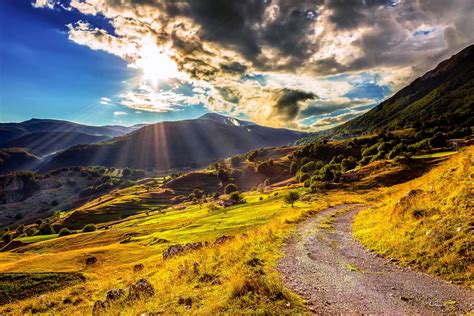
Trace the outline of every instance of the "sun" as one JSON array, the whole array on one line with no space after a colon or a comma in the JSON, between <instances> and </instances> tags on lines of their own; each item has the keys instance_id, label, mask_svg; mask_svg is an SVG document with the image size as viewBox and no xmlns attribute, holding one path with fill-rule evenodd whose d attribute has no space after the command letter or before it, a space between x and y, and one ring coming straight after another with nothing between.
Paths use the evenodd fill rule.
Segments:
<instances>
[{"instance_id":1,"label":"sun","mask_svg":"<svg viewBox=\"0 0 474 316\"><path fill-rule=\"evenodd\" d=\"M138 51L138 57L134 64L134 66L142 71L143 80L155 85L162 81L174 78L182 77L182 75L179 71L175 62L171 57L173 52L167 47L159 47L152 38L145 38L142 42Z\"/></svg>"}]
</instances>

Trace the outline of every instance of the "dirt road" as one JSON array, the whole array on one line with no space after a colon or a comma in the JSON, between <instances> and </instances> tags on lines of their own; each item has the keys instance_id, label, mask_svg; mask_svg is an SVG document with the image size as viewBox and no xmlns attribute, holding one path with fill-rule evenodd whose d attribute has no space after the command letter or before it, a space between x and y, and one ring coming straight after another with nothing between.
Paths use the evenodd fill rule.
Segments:
<instances>
[{"instance_id":1,"label":"dirt road","mask_svg":"<svg viewBox=\"0 0 474 316\"><path fill-rule=\"evenodd\" d=\"M369 251L353 238L351 225L354 217L364 206L342 205L327 209L299 224L294 235L288 240L285 249L285 256L280 262L278 268L282 275L284 284L307 300L310 310L318 314L415 314L454 314L474 311L474 292L466 288L451 284L439 278L398 266L394 263Z\"/></svg>"}]
</instances>

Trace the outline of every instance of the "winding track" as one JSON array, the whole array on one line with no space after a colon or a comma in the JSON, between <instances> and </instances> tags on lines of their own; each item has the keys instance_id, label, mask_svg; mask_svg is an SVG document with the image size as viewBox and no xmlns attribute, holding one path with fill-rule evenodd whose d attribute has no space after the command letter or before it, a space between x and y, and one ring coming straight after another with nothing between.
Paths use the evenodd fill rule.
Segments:
<instances>
[{"instance_id":1,"label":"winding track","mask_svg":"<svg viewBox=\"0 0 474 316\"><path fill-rule=\"evenodd\" d=\"M369 251L353 238L351 225L354 217L365 206L357 205L340 205L325 210L299 224L294 235L288 240L285 249L285 256L279 263L278 267L285 285L306 299L311 311L318 314L386 314L394 315L413 314L431 315L436 314L456 314L474 311L474 292L467 288L451 284L439 278L399 266ZM327 228L328 218L334 219L333 228Z\"/></svg>"}]
</instances>

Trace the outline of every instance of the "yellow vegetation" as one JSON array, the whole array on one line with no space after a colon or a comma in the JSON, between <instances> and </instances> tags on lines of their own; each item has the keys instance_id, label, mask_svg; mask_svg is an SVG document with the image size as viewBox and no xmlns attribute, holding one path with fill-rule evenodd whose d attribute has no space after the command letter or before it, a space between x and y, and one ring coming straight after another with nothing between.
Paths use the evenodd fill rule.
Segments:
<instances>
[{"instance_id":1,"label":"yellow vegetation","mask_svg":"<svg viewBox=\"0 0 474 316\"><path fill-rule=\"evenodd\" d=\"M471 146L443 163L418 179L386 189L381 198L381 202L370 208L360 212L356 218L353 226L356 237L365 245L387 256L397 258L402 264L415 266L431 273L436 274L454 282L474 286L473 276L474 270L474 247L473 162L474 147Z\"/></svg>"}]
</instances>

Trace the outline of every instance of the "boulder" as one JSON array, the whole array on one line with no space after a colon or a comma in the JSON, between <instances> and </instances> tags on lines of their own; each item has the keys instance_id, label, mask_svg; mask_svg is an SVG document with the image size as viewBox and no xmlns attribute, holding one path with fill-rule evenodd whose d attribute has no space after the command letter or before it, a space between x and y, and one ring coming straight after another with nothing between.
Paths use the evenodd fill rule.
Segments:
<instances>
[{"instance_id":1,"label":"boulder","mask_svg":"<svg viewBox=\"0 0 474 316\"><path fill-rule=\"evenodd\" d=\"M87 258L86 259L86 265L91 265L97 263L98 260L97 259L95 256L91 256Z\"/></svg>"},{"instance_id":2,"label":"boulder","mask_svg":"<svg viewBox=\"0 0 474 316\"><path fill-rule=\"evenodd\" d=\"M215 240L214 244L217 245L224 243L230 240L232 240L236 237L232 236L228 236L224 235L220 237L219 237Z\"/></svg>"},{"instance_id":3,"label":"boulder","mask_svg":"<svg viewBox=\"0 0 474 316\"><path fill-rule=\"evenodd\" d=\"M144 265L142 264L136 264L133 269L134 272L138 272L143 270L144 269Z\"/></svg>"},{"instance_id":4,"label":"boulder","mask_svg":"<svg viewBox=\"0 0 474 316\"><path fill-rule=\"evenodd\" d=\"M184 251L184 248L179 244L178 244L168 247L168 249L163 252L163 258L166 259L170 258Z\"/></svg>"}]
</instances>

